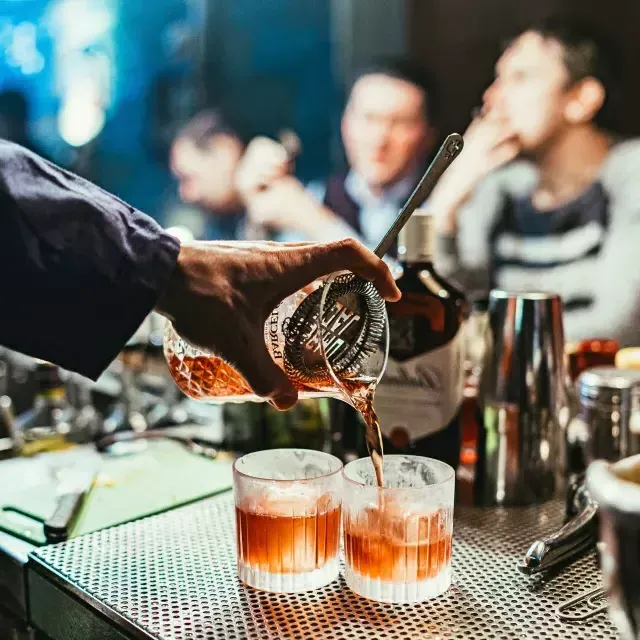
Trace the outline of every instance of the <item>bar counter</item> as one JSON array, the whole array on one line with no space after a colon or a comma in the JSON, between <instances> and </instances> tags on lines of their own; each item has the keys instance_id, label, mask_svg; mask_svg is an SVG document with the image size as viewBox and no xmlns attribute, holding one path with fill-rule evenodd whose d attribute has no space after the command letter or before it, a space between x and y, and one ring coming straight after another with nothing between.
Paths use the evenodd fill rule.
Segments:
<instances>
[{"instance_id":1,"label":"bar counter","mask_svg":"<svg viewBox=\"0 0 640 640\"><path fill-rule=\"evenodd\" d=\"M256 591L241 584L236 577L235 554L234 509L231 491L163 514L32 551L27 567L31 622L53 640L142 638L255 640L312 638L330 640L479 638L606 639L619 637L605 612L582 623L567 623L556 618L557 607L578 595L601 586L601 575L593 552L551 575L526 577L515 567L533 540L561 524L564 510L561 501L551 501L536 507L501 509L457 507L454 522L453 585L446 595L419 605L385 605L362 599L348 590L342 577L324 589L295 595L277 595Z\"/></svg>"}]
</instances>

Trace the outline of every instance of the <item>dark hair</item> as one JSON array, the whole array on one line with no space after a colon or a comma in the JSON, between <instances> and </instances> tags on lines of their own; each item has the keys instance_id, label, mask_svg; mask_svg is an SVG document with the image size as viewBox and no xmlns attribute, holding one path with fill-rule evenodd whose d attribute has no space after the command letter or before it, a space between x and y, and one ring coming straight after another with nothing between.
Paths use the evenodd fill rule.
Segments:
<instances>
[{"instance_id":1,"label":"dark hair","mask_svg":"<svg viewBox=\"0 0 640 640\"><path fill-rule=\"evenodd\" d=\"M225 118L220 110L215 109L201 111L197 114L178 131L176 138L181 138L189 140L195 144L198 148L206 148L210 142L212 138L218 135L229 135L242 140L240 136L234 128Z\"/></svg>"},{"instance_id":2,"label":"dark hair","mask_svg":"<svg viewBox=\"0 0 640 640\"><path fill-rule=\"evenodd\" d=\"M360 69L352 82L350 90L352 90L356 83L365 76L377 74L405 81L419 88L424 93L424 117L430 124L437 124L439 115L439 102L436 84L431 74L421 66L406 58L390 57L376 59L370 64Z\"/></svg>"},{"instance_id":3,"label":"dark hair","mask_svg":"<svg viewBox=\"0 0 640 640\"><path fill-rule=\"evenodd\" d=\"M547 40L553 40L559 43L563 50L563 59L572 85L592 76L601 83L605 90L605 102L595 119L596 123L602 126L610 125L611 112L619 99L620 84L619 71L621 66L612 43L589 24L567 15L555 15L546 18L524 29L519 33L532 32L537 33Z\"/></svg>"}]
</instances>

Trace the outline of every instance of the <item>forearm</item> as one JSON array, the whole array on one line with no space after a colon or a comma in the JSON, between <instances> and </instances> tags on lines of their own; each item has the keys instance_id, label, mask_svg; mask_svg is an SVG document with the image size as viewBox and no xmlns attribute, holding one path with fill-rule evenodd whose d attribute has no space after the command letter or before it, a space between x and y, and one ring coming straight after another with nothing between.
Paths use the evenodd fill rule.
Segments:
<instances>
[{"instance_id":1,"label":"forearm","mask_svg":"<svg viewBox=\"0 0 640 640\"><path fill-rule=\"evenodd\" d=\"M455 173L449 175L445 173L434 190L426 205L434 217L436 223L435 227L439 235L445 238L451 238L455 237L458 225L458 213L461 207L469 200L473 187L466 183L458 180Z\"/></svg>"},{"instance_id":2,"label":"forearm","mask_svg":"<svg viewBox=\"0 0 640 640\"><path fill-rule=\"evenodd\" d=\"M440 273L454 281L467 292L485 292L489 286L489 270L488 239L484 229L475 225L481 221L473 212L469 215L462 215L465 209L463 200L445 199L434 199L430 198L424 208L434 216L435 226L434 260ZM459 224L459 217L463 218Z\"/></svg>"},{"instance_id":3,"label":"forearm","mask_svg":"<svg viewBox=\"0 0 640 640\"><path fill-rule=\"evenodd\" d=\"M355 230L332 211L319 202L294 178L287 178L276 183L265 191L257 194L247 202L247 209L250 216L259 222L263 221L269 224L274 224L282 230L296 233L310 241L327 242L343 239L347 237L357 237Z\"/></svg>"},{"instance_id":4,"label":"forearm","mask_svg":"<svg viewBox=\"0 0 640 640\"><path fill-rule=\"evenodd\" d=\"M290 202L295 214L292 218L297 221L299 231L305 234L310 240L326 242L337 240L352 236L354 232L353 228L322 204L315 201L311 195L304 190L300 190L294 194Z\"/></svg>"},{"instance_id":5,"label":"forearm","mask_svg":"<svg viewBox=\"0 0 640 640\"><path fill-rule=\"evenodd\" d=\"M489 271L487 262L479 263L472 268L465 264L459 255L458 242L456 236L437 233L435 242L434 261L440 273L457 284L467 293L487 293L489 288Z\"/></svg>"},{"instance_id":6,"label":"forearm","mask_svg":"<svg viewBox=\"0 0 640 640\"><path fill-rule=\"evenodd\" d=\"M154 306L172 274L179 250L179 243L165 232L151 219L95 186L9 143L0 142L0 272L3 276L4 311L0 316L0 342L13 349L50 361L94 379L106 368Z\"/></svg>"},{"instance_id":7,"label":"forearm","mask_svg":"<svg viewBox=\"0 0 640 640\"><path fill-rule=\"evenodd\" d=\"M491 252L490 239L493 228L504 211L505 199L504 182L510 180L517 186L521 184L528 184L527 180L517 175L508 178L503 171L493 174L484 180L470 193L461 188L457 197L454 189L445 184L446 192L436 189L425 205L426 209L436 217L436 262L443 273L457 282L468 292L486 293L490 285L490 276Z\"/></svg>"}]
</instances>

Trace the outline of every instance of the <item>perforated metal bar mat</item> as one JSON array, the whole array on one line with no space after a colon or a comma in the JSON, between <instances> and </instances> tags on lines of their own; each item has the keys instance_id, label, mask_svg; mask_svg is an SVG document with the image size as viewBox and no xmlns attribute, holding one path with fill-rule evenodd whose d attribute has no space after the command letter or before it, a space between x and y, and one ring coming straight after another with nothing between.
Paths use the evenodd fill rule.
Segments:
<instances>
[{"instance_id":1,"label":"perforated metal bar mat","mask_svg":"<svg viewBox=\"0 0 640 640\"><path fill-rule=\"evenodd\" d=\"M81 594L86 604L120 624L120 629L137 628L155 638L200 640L219 639L234 640L299 639L310 638L327 640L496 638L575 639L605 639L618 637L605 613L579 625L560 622L555 615L556 607L580 593L602 585L594 553L546 579L524 577L515 566L534 538L555 528L562 520L562 505L555 501L540 507L507 510L459 508L454 523L454 583L448 594L424 604L395 606L379 604L360 598L349 591L342 578L323 590L295 595L272 595L244 587L236 578L233 501L229 493L181 509L72 540L67 543L38 550L34 559L41 569L65 578L67 588Z\"/></svg>"}]
</instances>

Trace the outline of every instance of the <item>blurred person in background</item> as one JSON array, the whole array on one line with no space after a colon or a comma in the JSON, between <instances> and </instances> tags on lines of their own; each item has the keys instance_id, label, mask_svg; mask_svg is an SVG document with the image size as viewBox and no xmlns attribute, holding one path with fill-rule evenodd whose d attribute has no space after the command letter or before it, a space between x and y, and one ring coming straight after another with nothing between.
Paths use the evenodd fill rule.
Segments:
<instances>
[{"instance_id":1,"label":"blurred person in background","mask_svg":"<svg viewBox=\"0 0 640 640\"><path fill-rule=\"evenodd\" d=\"M206 224L203 239L235 240L244 238L244 205L235 186L235 175L245 150L245 145L241 137L218 110L207 110L198 114L179 131L171 147L170 163L172 171L178 180L180 197L184 202L198 206L206 213Z\"/></svg>"},{"instance_id":2,"label":"blurred person in background","mask_svg":"<svg viewBox=\"0 0 640 640\"><path fill-rule=\"evenodd\" d=\"M425 71L405 60L394 59L376 63L361 73L352 86L341 124L342 137L349 166L348 170L334 174L325 182L312 183L305 188L290 172L290 164L283 145L266 138L256 138L250 143L237 174L237 183L246 205L249 219L279 230L283 239L335 240L347 237L357 237L370 247L377 245L422 176L436 143L437 133L435 126L436 102L435 89Z\"/></svg>"},{"instance_id":3,"label":"blurred person in background","mask_svg":"<svg viewBox=\"0 0 640 640\"><path fill-rule=\"evenodd\" d=\"M640 238L640 140L620 140L606 126L616 94L615 64L606 45L586 27L557 16L525 31L510 43L496 65L496 79L484 94L482 111L465 133L465 149L440 182L425 207L437 217L439 270L454 278L469 291L487 291L491 289L551 291L562 295L565 307L565 334L572 341L601 335L617 339L622 344L640 344L640 271L637 267L637 249Z\"/></svg>"}]
</instances>

